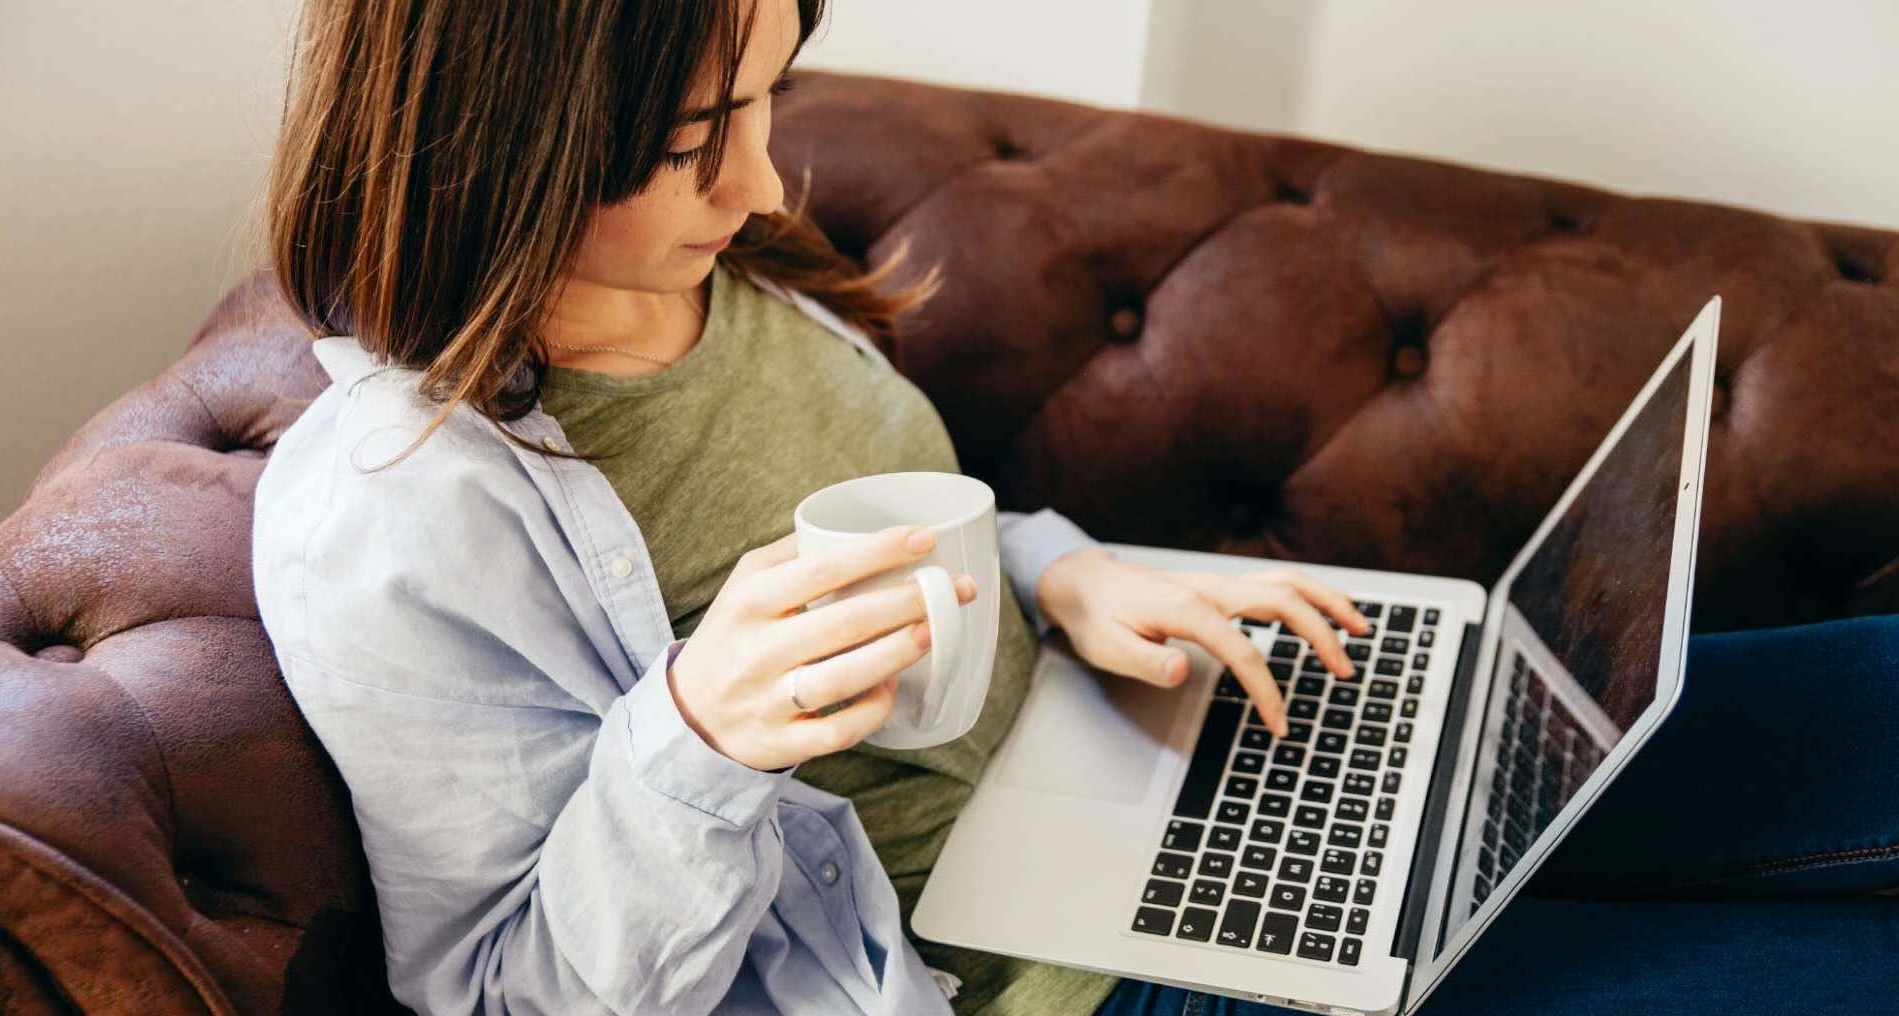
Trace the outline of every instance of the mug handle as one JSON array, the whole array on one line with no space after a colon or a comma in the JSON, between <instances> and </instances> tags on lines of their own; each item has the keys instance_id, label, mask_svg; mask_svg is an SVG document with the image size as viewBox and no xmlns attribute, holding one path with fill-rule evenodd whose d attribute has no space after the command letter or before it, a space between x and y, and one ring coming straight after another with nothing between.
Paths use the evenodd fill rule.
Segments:
<instances>
[{"instance_id":1,"label":"mug handle","mask_svg":"<svg viewBox=\"0 0 1899 1016\"><path fill-rule=\"evenodd\" d=\"M930 674L917 724L920 730L936 727L946 691L956 672L964 640L964 615L951 577L947 569L937 565L927 565L912 571L923 593L932 639L930 653Z\"/></svg>"}]
</instances>

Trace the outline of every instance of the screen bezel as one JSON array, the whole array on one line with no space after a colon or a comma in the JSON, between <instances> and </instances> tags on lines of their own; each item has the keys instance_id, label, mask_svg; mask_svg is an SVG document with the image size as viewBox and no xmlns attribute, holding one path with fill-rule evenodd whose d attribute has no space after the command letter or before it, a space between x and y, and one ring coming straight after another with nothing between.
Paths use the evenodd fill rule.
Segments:
<instances>
[{"instance_id":1,"label":"screen bezel","mask_svg":"<svg viewBox=\"0 0 1899 1016\"><path fill-rule=\"evenodd\" d=\"M1486 607L1481 653L1471 679L1485 681L1479 693L1471 695L1453 772L1452 799L1442 825L1423 926L1402 1011L1408 1013L1417 1008L1522 887L1579 818L1676 705L1682 688L1706 455L1706 448L1721 300L1713 296L1659 366L1491 590ZM1477 754L1483 732L1482 720L1496 681L1495 662L1511 587L1516 578L1683 356L1692 356L1675 523L1655 697L1574 796L1482 904L1447 938L1442 933L1457 853L1475 783Z\"/></svg>"}]
</instances>

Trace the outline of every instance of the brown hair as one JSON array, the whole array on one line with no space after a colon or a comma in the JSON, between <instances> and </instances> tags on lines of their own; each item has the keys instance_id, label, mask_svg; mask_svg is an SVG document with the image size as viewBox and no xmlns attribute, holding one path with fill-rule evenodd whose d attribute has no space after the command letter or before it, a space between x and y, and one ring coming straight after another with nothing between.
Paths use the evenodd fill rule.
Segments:
<instances>
[{"instance_id":1,"label":"brown hair","mask_svg":"<svg viewBox=\"0 0 1899 1016\"><path fill-rule=\"evenodd\" d=\"M421 444L463 400L498 425L521 418L536 405L548 359L537 331L595 208L636 194L659 168L694 79L703 69L729 97L753 21L738 0L307 0L267 197L271 258L282 293L319 334L350 334L381 361L422 370L421 390L443 408L397 462ZM808 294L874 337L890 339L896 319L935 290L935 271L893 294L879 291L902 260L902 250L870 274L836 250L804 212L803 201L793 210L751 217L722 256L738 269ZM720 174L729 111L716 107L707 152L698 162L698 185L707 191ZM798 0L801 48L823 15L825 0Z\"/></svg>"}]
</instances>

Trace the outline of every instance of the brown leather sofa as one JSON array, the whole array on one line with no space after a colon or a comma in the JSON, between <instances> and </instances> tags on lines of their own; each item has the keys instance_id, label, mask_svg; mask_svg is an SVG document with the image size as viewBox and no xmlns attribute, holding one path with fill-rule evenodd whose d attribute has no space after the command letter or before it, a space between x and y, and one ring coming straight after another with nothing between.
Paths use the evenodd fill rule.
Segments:
<instances>
[{"instance_id":1,"label":"brown leather sofa","mask_svg":"<svg viewBox=\"0 0 1899 1016\"><path fill-rule=\"evenodd\" d=\"M1693 626L1703 632L1899 610L1899 235L1679 201L1635 200L1592 189L1013 96L813 73L782 101L773 151L793 184L810 167L815 215L848 253L876 260L907 238L921 261L941 260L949 283L896 346L898 363L941 407L968 471L992 481L1007 508L1053 504L1102 538L1492 579L1707 296L1726 299ZM283 689L250 594L251 490L276 437L326 381L299 328L260 277L229 293L174 364L94 417L46 464L25 504L0 527L0 1012L369 1012L388 1007L370 887L344 791Z\"/></svg>"}]
</instances>

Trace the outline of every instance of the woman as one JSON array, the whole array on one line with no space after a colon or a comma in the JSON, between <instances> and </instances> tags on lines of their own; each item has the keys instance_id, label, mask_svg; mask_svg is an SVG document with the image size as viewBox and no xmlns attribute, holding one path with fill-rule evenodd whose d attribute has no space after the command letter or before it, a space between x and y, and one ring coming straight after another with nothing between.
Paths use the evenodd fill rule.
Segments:
<instances>
[{"instance_id":1,"label":"woman","mask_svg":"<svg viewBox=\"0 0 1899 1016\"><path fill-rule=\"evenodd\" d=\"M824 557L796 558L785 534L796 500L827 483L872 472L958 467L940 419L871 343L929 291L858 273L801 216L787 212L766 149L772 94L821 15L821 0L310 0L271 186L272 254L284 292L321 334L315 352L335 381L280 438L256 490L256 597L291 692L348 781L375 883L393 992L421 1013L946 1012L1077 1013L1264 1012L1262 1007L907 940L902 926L955 815L1021 702L1036 635L1056 625L1101 669L1166 686L1180 682L1187 661L1164 638L1196 640L1232 669L1274 725L1284 724L1276 689L1230 617L1281 618L1339 671L1347 665L1325 616L1354 633L1364 622L1340 595L1287 571L1233 578L1148 571L1115 559L1052 511L1000 518L1008 578L992 693L973 732L936 750L888 753L857 743L889 714L889 678L928 647L921 602L907 585L801 613L802 603L928 552L904 529ZM1847 623L1821 638L1835 683L1865 709L1827 710L1824 696L1774 694L1781 673L1812 661L1813 635L1762 632L1695 642L1690 673L1716 669L1583 829L1559 874L1580 891L1626 893L1758 879L1762 888L1860 890L1897 883L1883 790L1899 778L1879 737L1899 642L1891 624ZM1662 908L1610 923L1604 945L1646 956L1641 975L1562 980L1591 956L1574 908L1512 907L1520 936L1498 932L1431 1004L1431 1012L1508 1011L1537 991L1540 1011L1654 1011L1654 999L1715 998L1776 1009L1874 1011L1897 990L1890 967L1864 964L1899 928L1867 898L1821 907ZM1780 785L1733 779L1727 756L1696 741L1697 731L1744 732L1758 743L1823 726L1830 737L1783 754ZM1795 997L1755 960L1793 941L1805 949ZM1626 863L1660 856L1674 866L1644 881ZM1751 946L1711 958L1706 940ZM1511 954L1525 940L1559 948Z\"/></svg>"},{"instance_id":2,"label":"woman","mask_svg":"<svg viewBox=\"0 0 1899 1016\"><path fill-rule=\"evenodd\" d=\"M254 554L260 610L294 697L349 784L374 880L395 996L423 1013L794 1011L904 1013L963 1011L1088 1013L1113 990L1113 977L909 942L901 927L957 812L1022 701L1037 634L1059 624L1083 656L1105 669L1165 686L1184 680L1188 660L1165 637L1192 638L1225 662L1283 731L1277 688L1232 617L1282 618L1342 673L1350 666L1322 610L1354 632L1365 623L1344 597L1297 574L1159 574L1116 560L1056 514L1004 515L1005 607L991 694L975 730L935 750L892 753L857 744L889 715L892 675L921 656L930 636L914 583L802 612L802 603L928 552L927 534L898 530L835 553L797 559L787 533L794 504L813 489L860 474L959 465L936 412L867 340L927 295L927 284L883 295L885 274L862 276L783 200L767 148L772 96L821 15L821 0L549 0L311 0L272 179L270 232L280 286L318 331L317 355L336 380L281 437L257 490Z\"/></svg>"}]
</instances>

